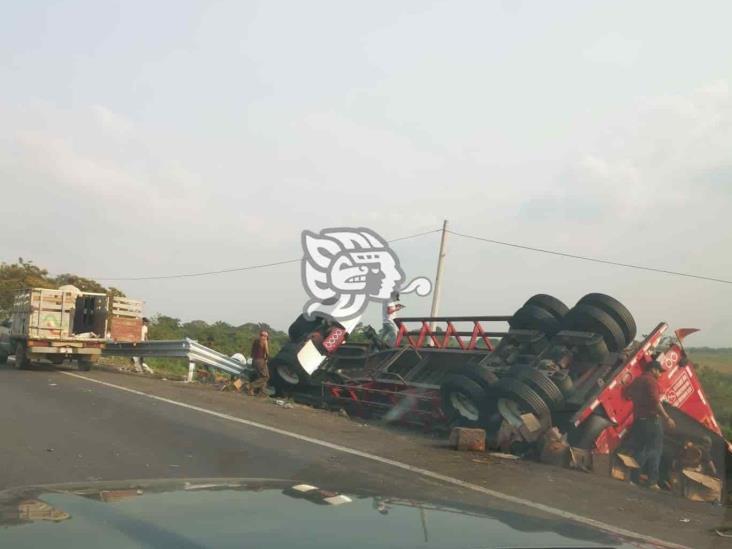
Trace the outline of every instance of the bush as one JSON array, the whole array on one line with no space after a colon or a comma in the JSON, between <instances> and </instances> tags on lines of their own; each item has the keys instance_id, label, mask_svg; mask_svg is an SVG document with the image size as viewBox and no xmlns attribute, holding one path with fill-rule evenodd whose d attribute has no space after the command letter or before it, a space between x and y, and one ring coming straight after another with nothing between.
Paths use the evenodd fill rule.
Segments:
<instances>
[{"instance_id":1,"label":"bush","mask_svg":"<svg viewBox=\"0 0 732 549\"><path fill-rule=\"evenodd\" d=\"M705 393L714 411L717 420L723 432L728 439L732 439L732 375L720 372L707 366L701 366L697 371Z\"/></svg>"}]
</instances>

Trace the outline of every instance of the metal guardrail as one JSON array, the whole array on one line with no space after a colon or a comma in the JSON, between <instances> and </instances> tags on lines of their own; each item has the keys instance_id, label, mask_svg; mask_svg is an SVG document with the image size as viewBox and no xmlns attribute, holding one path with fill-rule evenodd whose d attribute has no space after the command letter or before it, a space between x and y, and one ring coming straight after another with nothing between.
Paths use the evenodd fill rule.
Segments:
<instances>
[{"instance_id":1,"label":"metal guardrail","mask_svg":"<svg viewBox=\"0 0 732 549\"><path fill-rule=\"evenodd\" d=\"M186 338L181 340L159 340L139 342L113 343L107 343L101 354L109 356L122 356L131 357L135 356L154 357L185 358L189 361L218 369L234 375L239 375L250 370L250 366L246 365L219 352L204 346L194 340Z\"/></svg>"}]
</instances>

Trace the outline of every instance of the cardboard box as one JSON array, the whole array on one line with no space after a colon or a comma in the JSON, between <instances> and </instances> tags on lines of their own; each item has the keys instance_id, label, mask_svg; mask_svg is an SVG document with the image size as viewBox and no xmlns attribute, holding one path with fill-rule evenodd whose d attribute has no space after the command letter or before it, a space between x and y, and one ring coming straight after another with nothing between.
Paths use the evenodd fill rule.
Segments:
<instances>
[{"instance_id":1,"label":"cardboard box","mask_svg":"<svg viewBox=\"0 0 732 549\"><path fill-rule=\"evenodd\" d=\"M569 451L570 457L569 465L571 469L576 469L588 472L592 470L592 453L588 450L572 447L571 446Z\"/></svg>"},{"instance_id":2,"label":"cardboard box","mask_svg":"<svg viewBox=\"0 0 732 549\"><path fill-rule=\"evenodd\" d=\"M722 498L722 483L720 479L705 474L701 472L690 469L683 469L684 490L684 494L686 498L692 501L705 502L721 502Z\"/></svg>"},{"instance_id":3,"label":"cardboard box","mask_svg":"<svg viewBox=\"0 0 732 549\"><path fill-rule=\"evenodd\" d=\"M631 456L617 452L611 471L611 477L623 481L630 481L633 473L633 471L640 469L640 467L636 460Z\"/></svg>"},{"instance_id":4,"label":"cardboard box","mask_svg":"<svg viewBox=\"0 0 732 549\"><path fill-rule=\"evenodd\" d=\"M485 451L485 443L486 435L484 429L478 429L458 427L452 429L448 443L457 450L462 451Z\"/></svg>"}]
</instances>

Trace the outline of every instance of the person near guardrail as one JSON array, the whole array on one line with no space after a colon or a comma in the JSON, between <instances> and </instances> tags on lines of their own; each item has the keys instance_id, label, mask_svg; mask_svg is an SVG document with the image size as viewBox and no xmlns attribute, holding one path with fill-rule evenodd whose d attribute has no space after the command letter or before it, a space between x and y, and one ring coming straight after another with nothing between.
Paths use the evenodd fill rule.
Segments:
<instances>
[{"instance_id":1,"label":"person near guardrail","mask_svg":"<svg viewBox=\"0 0 732 549\"><path fill-rule=\"evenodd\" d=\"M663 370L661 364L655 360L645 365L644 372L627 387L625 396L633 402L634 421L630 435L630 439L635 448L635 458L640 468L635 471L633 481L638 483L640 479L640 473L645 471L647 475L647 487L652 490L660 490L658 484L660 463L662 455L664 430L661 419L670 430L675 429L675 421L668 415L661 402L661 393L658 380Z\"/></svg>"},{"instance_id":2,"label":"person near guardrail","mask_svg":"<svg viewBox=\"0 0 732 549\"><path fill-rule=\"evenodd\" d=\"M405 307L399 301L399 293L395 291L391 295L391 299L383 303L382 308L382 329L379 335L384 343L390 346L394 345L396 341L398 332L397 326L395 320L399 311Z\"/></svg>"},{"instance_id":3,"label":"person near guardrail","mask_svg":"<svg viewBox=\"0 0 732 549\"><path fill-rule=\"evenodd\" d=\"M136 372L141 373L145 372L150 374L154 373L152 369L144 362L144 357L140 356L133 356L132 361ZM149 340L149 318L143 318L142 321L141 332L141 336L140 341L144 342Z\"/></svg>"},{"instance_id":4,"label":"person near guardrail","mask_svg":"<svg viewBox=\"0 0 732 549\"><path fill-rule=\"evenodd\" d=\"M269 335L266 330L262 330L258 338L253 341L251 349L251 354L252 362L256 372L256 378L248 385L248 394L251 396L257 395L262 396L267 396L266 387L269 380L269 372L267 363L269 359L269 343L268 341Z\"/></svg>"}]
</instances>

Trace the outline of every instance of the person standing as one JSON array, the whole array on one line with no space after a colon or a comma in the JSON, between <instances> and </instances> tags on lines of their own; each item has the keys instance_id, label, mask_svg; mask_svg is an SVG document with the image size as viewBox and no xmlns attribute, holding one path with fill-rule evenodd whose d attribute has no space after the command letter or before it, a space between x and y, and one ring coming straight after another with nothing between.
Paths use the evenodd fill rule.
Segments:
<instances>
[{"instance_id":1,"label":"person standing","mask_svg":"<svg viewBox=\"0 0 732 549\"><path fill-rule=\"evenodd\" d=\"M405 307L399 301L400 297L398 292L392 292L390 300L383 303L382 308L382 329L379 335L381 338L387 345L392 346L395 344L397 338L398 330L395 320L399 311Z\"/></svg>"},{"instance_id":2,"label":"person standing","mask_svg":"<svg viewBox=\"0 0 732 549\"><path fill-rule=\"evenodd\" d=\"M645 470L648 478L647 485L650 490L658 490L659 470L662 455L664 430L662 420L670 431L676 428L675 422L668 414L662 404L658 379L663 371L660 363L655 360L645 365L644 372L630 384L626 390L626 397L633 402L634 421L630 437L635 446L635 459L640 467L636 474L638 475ZM637 476L634 481L639 482Z\"/></svg>"},{"instance_id":3,"label":"person standing","mask_svg":"<svg viewBox=\"0 0 732 549\"><path fill-rule=\"evenodd\" d=\"M144 362L144 357L141 356L132 358L135 369L139 374L144 372L152 374L153 370L146 364ZM140 341L145 342L149 340L149 319L144 317L143 317L142 321L141 332L141 336Z\"/></svg>"},{"instance_id":4,"label":"person standing","mask_svg":"<svg viewBox=\"0 0 732 549\"><path fill-rule=\"evenodd\" d=\"M249 384L248 393L251 397L257 394L260 396L268 396L265 389L269 379L268 361L269 359L269 344L268 340L269 336L268 331L262 330L259 335L259 338L253 341L251 349L251 357L256 373L256 378Z\"/></svg>"}]
</instances>

